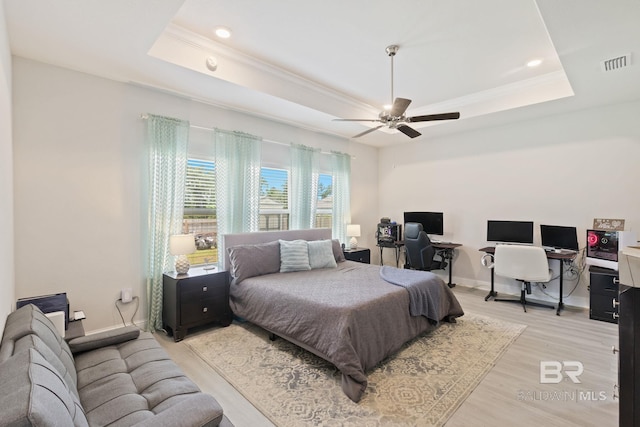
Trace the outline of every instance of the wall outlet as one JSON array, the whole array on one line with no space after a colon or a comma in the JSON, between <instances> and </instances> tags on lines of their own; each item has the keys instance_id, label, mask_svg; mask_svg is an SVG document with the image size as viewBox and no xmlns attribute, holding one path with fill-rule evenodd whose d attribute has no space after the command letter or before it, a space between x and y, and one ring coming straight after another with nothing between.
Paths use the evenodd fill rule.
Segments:
<instances>
[{"instance_id":1,"label":"wall outlet","mask_svg":"<svg viewBox=\"0 0 640 427\"><path fill-rule=\"evenodd\" d=\"M132 301L132 294L133 296L132 288L123 288L121 292L121 301L124 303L128 303Z\"/></svg>"}]
</instances>

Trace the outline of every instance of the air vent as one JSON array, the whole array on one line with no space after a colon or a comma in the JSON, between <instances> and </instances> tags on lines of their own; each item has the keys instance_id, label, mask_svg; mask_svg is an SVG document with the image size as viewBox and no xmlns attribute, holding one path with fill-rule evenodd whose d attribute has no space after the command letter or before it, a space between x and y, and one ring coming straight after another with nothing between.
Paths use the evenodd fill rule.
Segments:
<instances>
[{"instance_id":1,"label":"air vent","mask_svg":"<svg viewBox=\"0 0 640 427\"><path fill-rule=\"evenodd\" d=\"M628 67L631 65L631 54L627 54L622 56L621 56L602 61L601 63L601 67L603 71L607 72L616 70Z\"/></svg>"}]
</instances>

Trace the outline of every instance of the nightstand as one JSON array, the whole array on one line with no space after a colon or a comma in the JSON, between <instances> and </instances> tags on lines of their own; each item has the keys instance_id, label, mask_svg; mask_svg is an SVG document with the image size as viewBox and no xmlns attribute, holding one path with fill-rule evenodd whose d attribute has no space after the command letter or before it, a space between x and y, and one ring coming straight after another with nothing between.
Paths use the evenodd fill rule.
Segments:
<instances>
[{"instance_id":1,"label":"nightstand","mask_svg":"<svg viewBox=\"0 0 640 427\"><path fill-rule=\"evenodd\" d=\"M343 252L346 259L348 260L370 264L370 249L366 248L357 248L355 249L344 249Z\"/></svg>"},{"instance_id":2,"label":"nightstand","mask_svg":"<svg viewBox=\"0 0 640 427\"><path fill-rule=\"evenodd\" d=\"M173 335L176 343L184 338L188 329L214 322L227 326L232 322L232 314L229 304L229 276L227 271L220 271L216 269L205 270L204 268L193 267L185 274L179 274L172 272L163 274L163 322L168 333Z\"/></svg>"}]
</instances>

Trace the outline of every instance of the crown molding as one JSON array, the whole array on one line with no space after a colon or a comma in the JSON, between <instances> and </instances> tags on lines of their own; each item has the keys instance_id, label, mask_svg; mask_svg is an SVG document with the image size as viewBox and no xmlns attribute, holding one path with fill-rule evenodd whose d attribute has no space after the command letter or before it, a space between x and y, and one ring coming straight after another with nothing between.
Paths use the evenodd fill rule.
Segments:
<instances>
[{"instance_id":1,"label":"crown molding","mask_svg":"<svg viewBox=\"0 0 640 427\"><path fill-rule=\"evenodd\" d=\"M340 111L358 111L362 114L377 115L378 109L360 100L277 66L202 36L171 22L153 46L163 42L164 37L171 39L174 43L200 51L203 58L214 56L219 64L218 71L212 72L201 66L197 71L223 79L239 85L254 89L304 105L318 109L328 114L340 116ZM320 109L308 102L302 104L297 97L293 97L284 92L296 94L302 93L313 94L319 102L328 102L327 105L340 104L339 110L327 111L327 108ZM172 58L163 55L160 59L182 66L193 67L182 63L177 54ZM239 73L228 73L234 76L225 76L218 72L223 66L228 70L243 70ZM314 100L308 97L304 100ZM268 82L278 84L264 84Z\"/></svg>"}]
</instances>

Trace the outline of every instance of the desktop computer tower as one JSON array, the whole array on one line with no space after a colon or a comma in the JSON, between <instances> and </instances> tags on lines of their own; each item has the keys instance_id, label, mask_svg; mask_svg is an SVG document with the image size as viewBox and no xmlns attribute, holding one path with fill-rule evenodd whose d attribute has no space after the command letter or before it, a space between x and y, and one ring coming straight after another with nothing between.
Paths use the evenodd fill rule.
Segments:
<instances>
[{"instance_id":1,"label":"desktop computer tower","mask_svg":"<svg viewBox=\"0 0 640 427\"><path fill-rule=\"evenodd\" d=\"M402 227L400 224L384 223L379 223L378 228L376 233L377 239L377 245L383 247L395 247L395 242L402 240Z\"/></svg>"},{"instance_id":2,"label":"desktop computer tower","mask_svg":"<svg viewBox=\"0 0 640 427\"><path fill-rule=\"evenodd\" d=\"M585 260L586 264L614 270L618 270L618 261L619 251L628 246L633 246L637 245L637 233L634 231L620 231L598 230L587 230L587 247Z\"/></svg>"}]
</instances>

